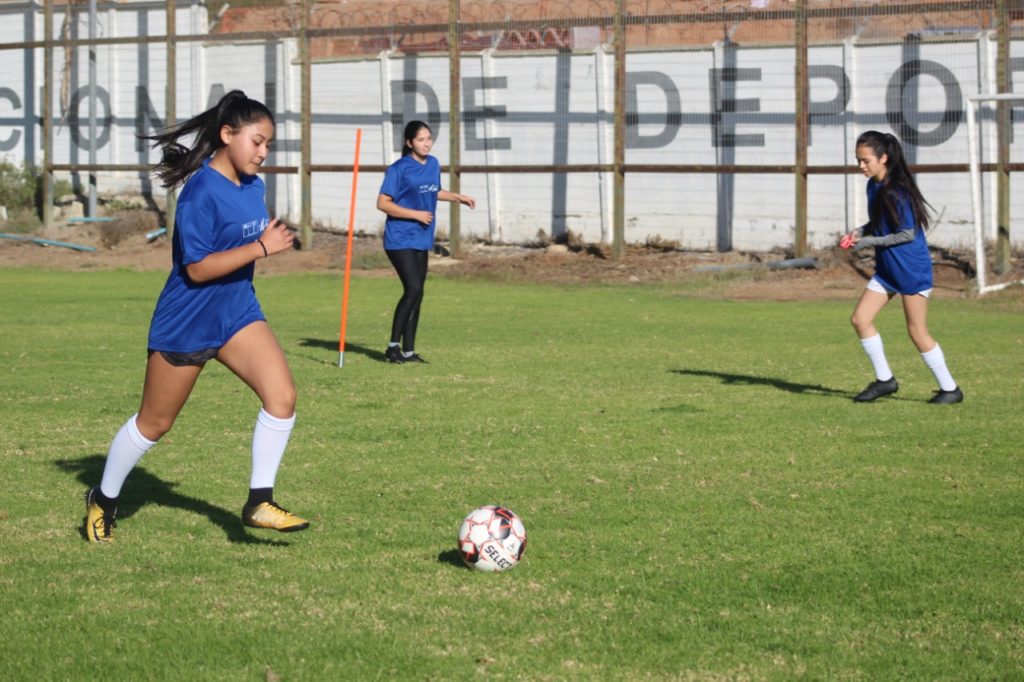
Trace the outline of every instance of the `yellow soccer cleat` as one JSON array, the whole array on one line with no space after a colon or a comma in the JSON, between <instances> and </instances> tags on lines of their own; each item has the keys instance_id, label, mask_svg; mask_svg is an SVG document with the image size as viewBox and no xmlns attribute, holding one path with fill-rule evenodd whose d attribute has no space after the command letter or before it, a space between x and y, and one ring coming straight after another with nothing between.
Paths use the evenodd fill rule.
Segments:
<instances>
[{"instance_id":1,"label":"yellow soccer cleat","mask_svg":"<svg viewBox=\"0 0 1024 682\"><path fill-rule=\"evenodd\" d=\"M244 506L242 516L244 525L249 527L274 529L283 532L291 532L303 530L309 527L309 522L282 508L274 501L260 503L254 507Z\"/></svg>"},{"instance_id":2,"label":"yellow soccer cleat","mask_svg":"<svg viewBox=\"0 0 1024 682\"><path fill-rule=\"evenodd\" d=\"M86 509L85 530L87 538L90 542L113 543L112 529L116 527L116 511L108 515L94 499L97 488L92 488L85 494Z\"/></svg>"}]
</instances>

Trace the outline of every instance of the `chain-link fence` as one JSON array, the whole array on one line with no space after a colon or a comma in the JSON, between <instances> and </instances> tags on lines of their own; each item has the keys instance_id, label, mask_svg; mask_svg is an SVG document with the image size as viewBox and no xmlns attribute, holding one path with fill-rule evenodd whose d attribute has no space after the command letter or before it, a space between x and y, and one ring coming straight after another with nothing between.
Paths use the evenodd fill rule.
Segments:
<instances>
[{"instance_id":1,"label":"chain-link fence","mask_svg":"<svg viewBox=\"0 0 1024 682\"><path fill-rule=\"evenodd\" d=\"M138 136L201 112L228 90L237 88L266 103L277 115L277 142L265 169L271 211L302 225L310 241L312 225L342 226L347 215L356 129L363 135L355 229L375 233L384 221L374 207L382 172L400 153L403 122L421 118L433 127L448 188L476 196L477 211L453 211L441 227L453 237L517 243L574 233L588 241L621 245L655 239L692 249L805 250L834 243L836 236L867 219L862 180L853 165L853 143L863 130L878 129L899 135L927 196L944 217L931 239L952 246L971 244L969 160L963 100L968 93L1014 92L1017 73L1024 70L1024 41L1019 40L1024 1L756 0L301 0L222 2L49 1L0 3L0 67L10 77L0 89L0 153L72 179L83 192L136 190L163 201L146 170L158 157ZM984 105L979 113L988 228L993 236L1020 210L1015 172L1024 167L1014 135L1018 119L1013 103Z\"/></svg>"}]
</instances>

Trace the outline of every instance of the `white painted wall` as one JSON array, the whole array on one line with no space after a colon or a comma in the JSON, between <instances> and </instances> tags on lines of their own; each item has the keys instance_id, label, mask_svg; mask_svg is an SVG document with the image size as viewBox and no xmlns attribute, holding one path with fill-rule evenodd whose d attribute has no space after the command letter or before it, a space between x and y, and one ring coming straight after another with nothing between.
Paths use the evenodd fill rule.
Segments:
<instances>
[{"instance_id":1,"label":"white painted wall","mask_svg":"<svg viewBox=\"0 0 1024 682\"><path fill-rule=\"evenodd\" d=\"M625 162L639 164L792 164L795 157L793 49L745 48L718 43L702 49L635 53L627 57L632 113ZM810 165L853 164L854 140L863 130L876 129L903 136L908 157L916 163L968 163L962 94L994 91L994 51L990 34L948 42L859 45L854 41L810 48L812 114L811 139L808 155ZM463 113L462 160L466 165L595 164L612 160L613 57L601 49L560 55L553 52L464 54L462 66ZM367 58L313 64L313 164L351 164L357 127L362 129L362 166L388 164L399 156L395 140L406 121L416 117L435 123L435 154L444 165L448 160L448 61L444 55L410 57L386 53ZM656 237L696 249L730 248L759 251L793 245L794 181L789 174L740 175L633 173L626 178L626 238L633 243ZM477 210L461 209L463 234L518 243L570 230L593 242L611 238L611 178L607 173L462 175L462 190L478 198ZM298 165L300 76L295 42L272 43L184 44L177 51L177 105L179 120L204 110L223 90L238 88L271 104L279 116L274 165ZM156 151L139 150L135 135L139 111L147 131L164 124L165 47L158 43L142 46L100 46L97 50L103 136L99 163L156 162ZM38 122L43 73L43 52L0 49L0 156L40 161L42 144ZM864 181L860 176L810 176L808 241L815 247L833 244L840 234L866 220ZM973 244L967 174L920 174L924 195L944 216L931 241L951 247ZM100 36L159 35L166 16L161 2L110 5L100 16ZM314 219L338 227L347 224L351 177L346 174L316 174L313 183ZM55 162L86 162L87 101L80 100L81 122L65 121L54 128ZM383 175L364 171L359 178L356 227L373 233L383 225L374 201ZM42 17L22 11L0 14L0 43L42 38ZM274 213L299 218L299 175L267 176ZM143 173L101 174L101 190L144 189ZM205 8L177 11L179 34L206 31ZM71 85L84 96L88 83L86 49L80 48ZM982 118L985 161L993 158L994 137L991 108ZM993 225L993 182L985 183L987 230ZM1022 161L1020 123L1015 122L1011 161ZM1024 41L1013 42L1014 69L1024 72ZM59 112L61 52L56 52L54 112ZM1010 229L1015 245L1024 244L1024 224L1018 219ZM1024 217L1024 201L1013 191L1011 215ZM54 32L57 36L63 16L56 11ZM440 228L445 229L448 213L442 209ZM1014 189L1024 181L1015 174Z\"/></svg>"}]
</instances>

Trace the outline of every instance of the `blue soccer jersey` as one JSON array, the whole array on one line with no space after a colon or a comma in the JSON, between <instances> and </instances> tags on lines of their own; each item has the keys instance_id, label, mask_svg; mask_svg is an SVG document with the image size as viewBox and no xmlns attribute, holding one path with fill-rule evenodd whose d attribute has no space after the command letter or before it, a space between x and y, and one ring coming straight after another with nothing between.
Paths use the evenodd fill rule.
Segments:
<instances>
[{"instance_id":1,"label":"blue soccer jersey","mask_svg":"<svg viewBox=\"0 0 1024 682\"><path fill-rule=\"evenodd\" d=\"M254 262L210 282L196 283L190 280L185 268L189 264L199 262L208 255L252 243L259 238L269 222L263 181L257 176L240 176L241 184L237 185L209 166L208 159L187 181L177 202L173 240L172 269L157 302L150 328L148 347L156 351L189 352L221 347L237 332L252 322L265 319L252 286Z\"/></svg>"},{"instance_id":2,"label":"blue soccer jersey","mask_svg":"<svg viewBox=\"0 0 1024 682\"><path fill-rule=\"evenodd\" d=\"M916 223L910 201L906 194L898 191L895 197L899 224L893 225L883 206L878 206L878 220L873 236L884 236L912 228L916 234L912 241L890 246L876 246L876 268L875 277L886 287L901 294L915 294L932 288L933 284L932 264L924 231ZM873 179L868 181L867 192L869 207L876 200L881 184Z\"/></svg>"},{"instance_id":3,"label":"blue soccer jersey","mask_svg":"<svg viewBox=\"0 0 1024 682\"><path fill-rule=\"evenodd\" d=\"M384 246L385 250L409 249L430 250L434 244L436 222L436 210L440 188L440 164L434 156L427 156L425 163L419 163L412 154L408 154L392 164L387 170L379 193L391 197L394 202L403 208L428 211L435 217L428 226L413 220L400 219L388 216L385 223Z\"/></svg>"}]
</instances>

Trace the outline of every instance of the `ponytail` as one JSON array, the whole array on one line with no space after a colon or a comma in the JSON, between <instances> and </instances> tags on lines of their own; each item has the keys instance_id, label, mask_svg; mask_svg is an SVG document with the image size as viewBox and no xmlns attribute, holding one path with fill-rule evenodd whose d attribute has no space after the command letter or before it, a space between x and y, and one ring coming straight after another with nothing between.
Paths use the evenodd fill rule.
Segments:
<instances>
[{"instance_id":1,"label":"ponytail","mask_svg":"<svg viewBox=\"0 0 1024 682\"><path fill-rule=\"evenodd\" d=\"M232 90L223 96L213 107L182 123L168 127L156 134L138 136L142 139L152 140L162 151L161 161L154 167L154 173L160 178L162 186L169 189L180 185L201 166L203 162L224 145L220 135L222 129L226 124L233 130L266 119L274 123L273 113L262 103L249 98L241 90ZM193 135L190 147L178 141Z\"/></svg>"},{"instance_id":2,"label":"ponytail","mask_svg":"<svg viewBox=\"0 0 1024 682\"><path fill-rule=\"evenodd\" d=\"M858 136L856 147L865 146L871 149L879 160L886 155L886 173L875 199L869 207L869 228L872 233L877 233L883 213L893 226L899 225L899 215L897 201L901 194L910 204L916 229L927 229L931 223L930 206L921 193L906 161L901 144L895 135L875 131L868 131Z\"/></svg>"}]
</instances>

